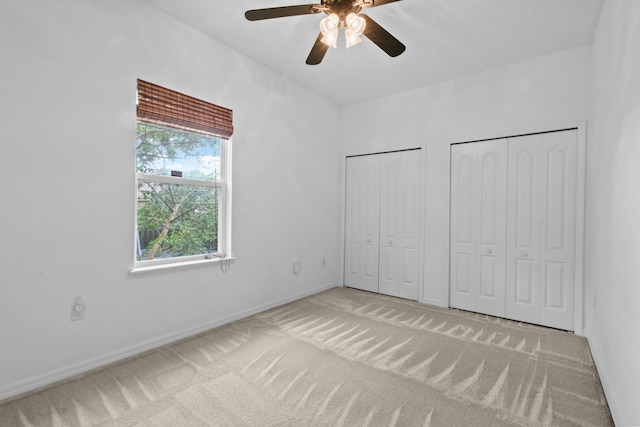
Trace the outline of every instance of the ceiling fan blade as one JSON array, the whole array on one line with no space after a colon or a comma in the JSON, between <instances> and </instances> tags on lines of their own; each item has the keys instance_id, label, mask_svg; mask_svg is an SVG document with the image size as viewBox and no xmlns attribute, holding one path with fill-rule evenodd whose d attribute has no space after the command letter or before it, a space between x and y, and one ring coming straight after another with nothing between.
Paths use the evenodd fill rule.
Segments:
<instances>
[{"instance_id":1,"label":"ceiling fan blade","mask_svg":"<svg viewBox=\"0 0 640 427\"><path fill-rule=\"evenodd\" d=\"M363 34L390 56L395 57L403 53L407 47L387 31L372 19L364 14L358 15L362 17L366 20L366 26Z\"/></svg>"},{"instance_id":2,"label":"ceiling fan blade","mask_svg":"<svg viewBox=\"0 0 640 427\"><path fill-rule=\"evenodd\" d=\"M324 34L320 33L313 46L306 61L306 64L311 65L316 65L320 64L324 57L329 47L329 46L322 42L323 35Z\"/></svg>"},{"instance_id":3,"label":"ceiling fan blade","mask_svg":"<svg viewBox=\"0 0 640 427\"><path fill-rule=\"evenodd\" d=\"M278 7L261 9L250 10L245 13L246 20L253 21L276 18L294 16L300 15L313 14L321 12L318 8L319 4L305 4L307 5L302 5Z\"/></svg>"},{"instance_id":4,"label":"ceiling fan blade","mask_svg":"<svg viewBox=\"0 0 640 427\"><path fill-rule=\"evenodd\" d=\"M362 4L362 8L370 8L379 6L394 2L401 1L402 0L364 0L364 4Z\"/></svg>"}]
</instances>

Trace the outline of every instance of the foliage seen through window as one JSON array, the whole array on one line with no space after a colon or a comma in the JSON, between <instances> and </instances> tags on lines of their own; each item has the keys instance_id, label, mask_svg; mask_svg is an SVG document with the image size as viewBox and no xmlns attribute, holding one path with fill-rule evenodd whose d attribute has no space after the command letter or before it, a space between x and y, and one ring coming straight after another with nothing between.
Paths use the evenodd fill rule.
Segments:
<instances>
[{"instance_id":1,"label":"foliage seen through window","mask_svg":"<svg viewBox=\"0 0 640 427\"><path fill-rule=\"evenodd\" d=\"M137 235L138 242L137 257L138 261L215 253L219 253L219 212L222 140L216 138L146 123L137 122L136 167L138 180Z\"/></svg>"}]
</instances>

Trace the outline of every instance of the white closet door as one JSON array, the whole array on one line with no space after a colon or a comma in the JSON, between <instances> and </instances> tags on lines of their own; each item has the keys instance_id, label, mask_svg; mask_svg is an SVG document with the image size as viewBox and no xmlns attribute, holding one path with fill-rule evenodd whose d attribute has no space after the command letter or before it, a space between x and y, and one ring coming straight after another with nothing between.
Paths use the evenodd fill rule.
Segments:
<instances>
[{"instance_id":1,"label":"white closet door","mask_svg":"<svg viewBox=\"0 0 640 427\"><path fill-rule=\"evenodd\" d=\"M574 308L576 243L577 147L577 130L544 134L542 139L544 195L542 202L541 267L540 302L540 324L568 330L574 330Z\"/></svg>"},{"instance_id":2,"label":"white closet door","mask_svg":"<svg viewBox=\"0 0 640 427\"><path fill-rule=\"evenodd\" d=\"M495 140L478 143L479 174L477 178L478 186L478 198L480 203L478 207L479 219L478 229L479 249L478 257L479 283L478 294L476 298L476 311L497 316L505 316L506 256L507 178L507 147L506 140Z\"/></svg>"},{"instance_id":3,"label":"white closet door","mask_svg":"<svg viewBox=\"0 0 640 427\"><path fill-rule=\"evenodd\" d=\"M540 226L539 221L541 210L540 201L543 195L541 183L541 135L523 136L509 139L508 208L508 218L507 222L508 236L507 263L506 318L538 324L539 292Z\"/></svg>"},{"instance_id":4,"label":"white closet door","mask_svg":"<svg viewBox=\"0 0 640 427\"><path fill-rule=\"evenodd\" d=\"M451 149L451 225L450 306L498 316L505 316L505 273L507 152L506 139L483 142L453 145Z\"/></svg>"},{"instance_id":5,"label":"white closet door","mask_svg":"<svg viewBox=\"0 0 640 427\"><path fill-rule=\"evenodd\" d=\"M461 309L474 311L477 292L477 264L476 260L478 251L477 236L477 199L478 193L476 189L477 163L477 145L469 144L451 145L451 212L450 225L451 229L450 282L450 306Z\"/></svg>"},{"instance_id":6,"label":"white closet door","mask_svg":"<svg viewBox=\"0 0 640 427\"><path fill-rule=\"evenodd\" d=\"M571 130L509 139L508 241L507 262L507 301L506 310L508 318L570 330L574 330L575 245L576 239L577 131Z\"/></svg>"},{"instance_id":7,"label":"white closet door","mask_svg":"<svg viewBox=\"0 0 640 427\"><path fill-rule=\"evenodd\" d=\"M380 241L379 293L415 300L418 298L418 285L420 269L419 232L420 168L420 150L384 154L381 158Z\"/></svg>"},{"instance_id":8,"label":"white closet door","mask_svg":"<svg viewBox=\"0 0 640 427\"><path fill-rule=\"evenodd\" d=\"M378 291L379 230L380 176L380 156L376 155L347 158L346 179L345 275L345 286L374 292Z\"/></svg>"}]
</instances>

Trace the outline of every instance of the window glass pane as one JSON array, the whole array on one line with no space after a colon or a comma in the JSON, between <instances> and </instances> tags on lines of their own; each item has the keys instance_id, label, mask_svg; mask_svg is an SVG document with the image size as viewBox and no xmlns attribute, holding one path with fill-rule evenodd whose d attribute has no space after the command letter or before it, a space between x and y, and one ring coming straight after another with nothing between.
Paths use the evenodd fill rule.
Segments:
<instances>
[{"instance_id":1,"label":"window glass pane","mask_svg":"<svg viewBox=\"0 0 640 427\"><path fill-rule=\"evenodd\" d=\"M214 253L218 252L218 209L219 193L217 188L188 185L159 183L140 180L138 184L138 208L137 215L138 238L137 261Z\"/></svg>"},{"instance_id":2,"label":"window glass pane","mask_svg":"<svg viewBox=\"0 0 640 427\"><path fill-rule=\"evenodd\" d=\"M221 140L217 138L164 127L152 124L137 122L136 159L136 172L170 176L172 171L182 172L182 177L187 178L215 181L220 180L221 152Z\"/></svg>"}]
</instances>

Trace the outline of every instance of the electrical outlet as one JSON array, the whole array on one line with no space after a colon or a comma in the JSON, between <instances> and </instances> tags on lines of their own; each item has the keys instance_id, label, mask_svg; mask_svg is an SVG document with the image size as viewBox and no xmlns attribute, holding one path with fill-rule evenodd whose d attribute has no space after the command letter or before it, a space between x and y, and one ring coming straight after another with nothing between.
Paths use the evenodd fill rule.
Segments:
<instances>
[{"instance_id":1,"label":"electrical outlet","mask_svg":"<svg viewBox=\"0 0 640 427\"><path fill-rule=\"evenodd\" d=\"M324 256L322 259L322 266L325 267L326 263L326 259Z\"/></svg>"},{"instance_id":2,"label":"electrical outlet","mask_svg":"<svg viewBox=\"0 0 640 427\"><path fill-rule=\"evenodd\" d=\"M75 321L84 319L85 317L85 307L84 303L80 297L77 297L71 307L71 311L70 315L71 321Z\"/></svg>"},{"instance_id":3,"label":"electrical outlet","mask_svg":"<svg viewBox=\"0 0 640 427\"><path fill-rule=\"evenodd\" d=\"M294 260L293 263L293 273L294 275L298 275L300 273L301 267L301 261L299 260Z\"/></svg>"}]
</instances>

